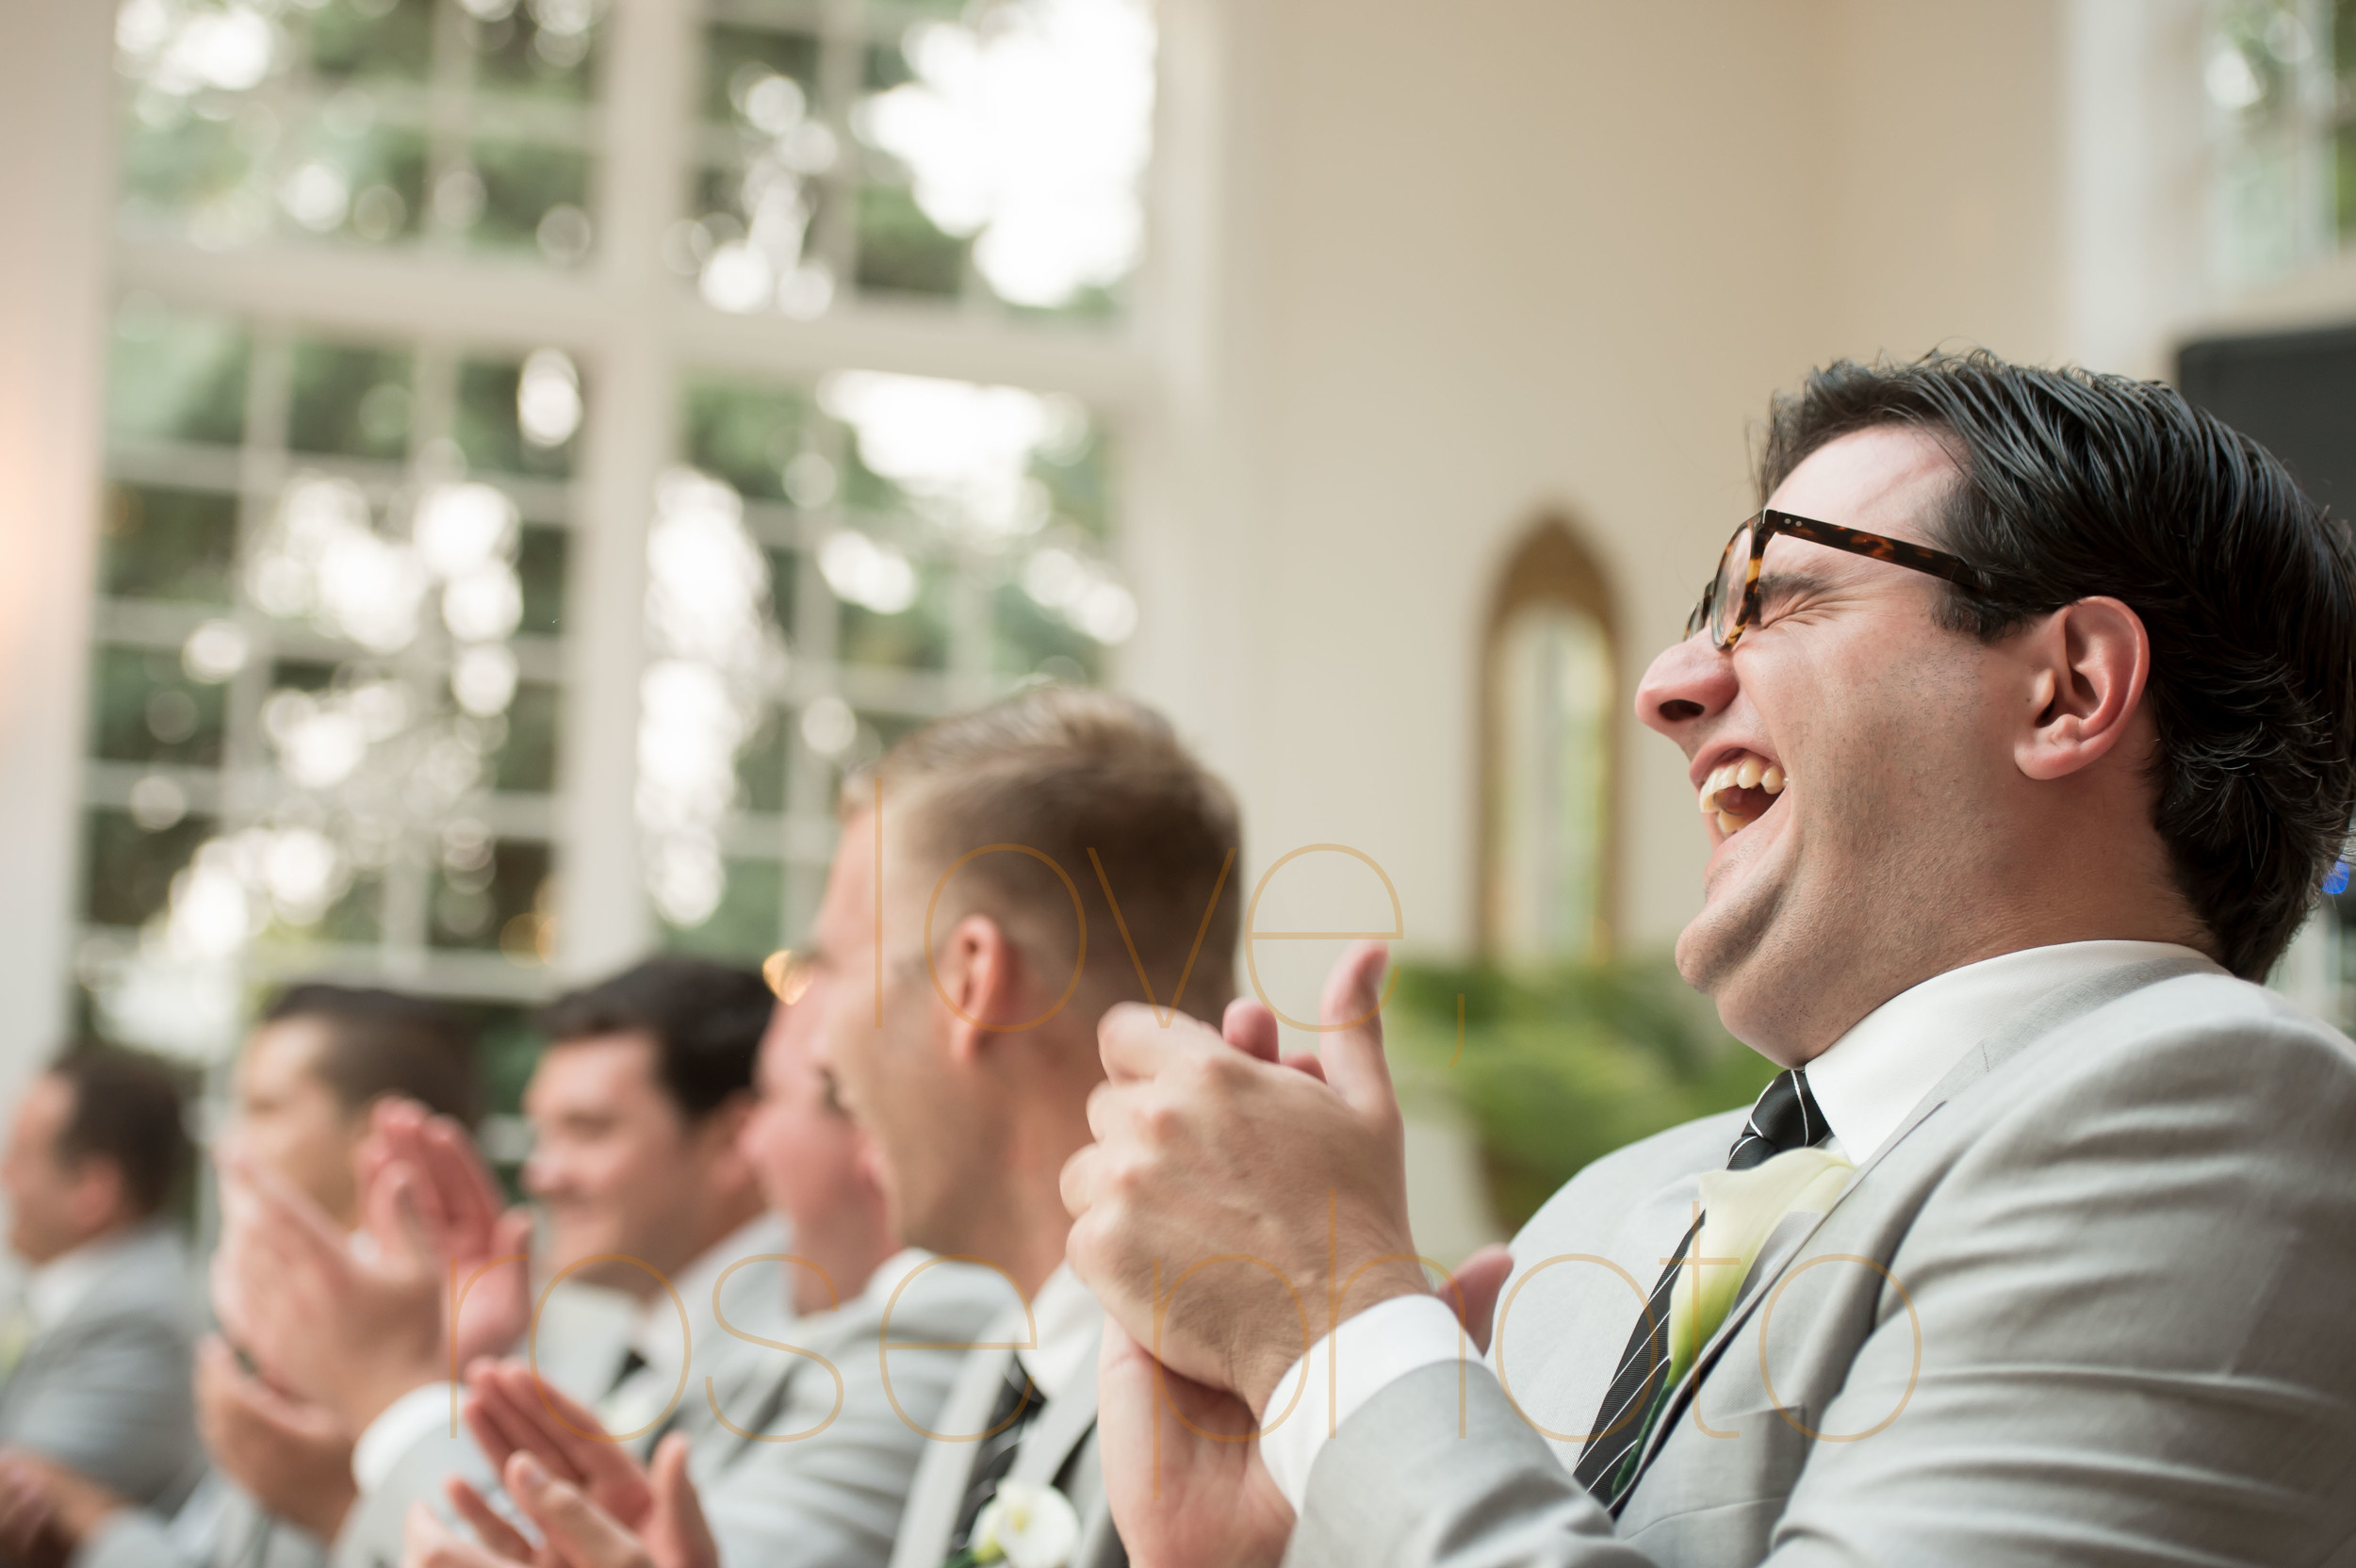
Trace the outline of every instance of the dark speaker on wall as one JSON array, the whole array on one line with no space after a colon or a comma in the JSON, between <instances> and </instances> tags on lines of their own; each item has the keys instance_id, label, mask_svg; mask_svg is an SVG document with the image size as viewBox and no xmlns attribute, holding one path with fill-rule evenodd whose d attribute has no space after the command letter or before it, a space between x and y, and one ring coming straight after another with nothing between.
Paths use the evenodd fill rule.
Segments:
<instances>
[{"instance_id":1,"label":"dark speaker on wall","mask_svg":"<svg viewBox=\"0 0 2356 1568\"><path fill-rule=\"evenodd\" d=\"M2293 332L2208 338L2186 343L2179 352L2178 386L2189 400L2266 446L2291 469L2308 494L2344 518L2356 518L2356 325Z\"/></svg>"}]
</instances>

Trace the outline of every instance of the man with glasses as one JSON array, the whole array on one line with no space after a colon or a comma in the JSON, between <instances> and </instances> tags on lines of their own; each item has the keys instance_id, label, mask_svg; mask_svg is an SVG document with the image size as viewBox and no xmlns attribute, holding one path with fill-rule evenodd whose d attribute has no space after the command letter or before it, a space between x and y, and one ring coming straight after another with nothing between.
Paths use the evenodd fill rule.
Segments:
<instances>
[{"instance_id":1,"label":"man with glasses","mask_svg":"<svg viewBox=\"0 0 2356 1568\"><path fill-rule=\"evenodd\" d=\"M2334 872L2356 801L2356 551L2271 457L2164 387L1971 355L1824 369L1775 408L1761 477L1766 508L1736 532L1682 642L1657 658L1637 694L1638 716L1685 751L1711 851L1677 962L1735 1034L1785 1069L1753 1106L1668 1131L1590 1166L1515 1239L1509 1279L1472 1264L1448 1300L1430 1293L1406 1226L1399 1118L1381 1053L1378 947L1353 949L1329 987L1322 1083L1128 1008L1106 1018L1095 1144L1066 1168L1072 1262L1116 1322L1099 1387L1108 1489L1134 1560L1155 1563L1484 1564L2345 1560L2356 1525L2356 1359L2346 1352L2347 1300L2356 1284L2356 1059L2346 1038L2259 988ZM1468 1367L1453 1304L1485 1356Z\"/></svg>"}]
</instances>

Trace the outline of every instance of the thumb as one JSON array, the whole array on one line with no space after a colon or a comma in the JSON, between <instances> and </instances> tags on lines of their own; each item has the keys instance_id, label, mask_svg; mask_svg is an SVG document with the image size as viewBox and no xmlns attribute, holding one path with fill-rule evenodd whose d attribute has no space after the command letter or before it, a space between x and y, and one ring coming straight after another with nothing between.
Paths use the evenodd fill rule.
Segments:
<instances>
[{"instance_id":1,"label":"thumb","mask_svg":"<svg viewBox=\"0 0 2356 1568\"><path fill-rule=\"evenodd\" d=\"M519 1205L502 1214L494 1225L491 1240L492 1258L515 1258L519 1266L528 1268L530 1249L533 1234L534 1217L531 1209Z\"/></svg>"},{"instance_id":2,"label":"thumb","mask_svg":"<svg viewBox=\"0 0 2356 1568\"><path fill-rule=\"evenodd\" d=\"M419 1257L427 1250L417 1210L417 1172L406 1161L395 1159L380 1165L364 1195L364 1231L383 1261Z\"/></svg>"},{"instance_id":3,"label":"thumb","mask_svg":"<svg viewBox=\"0 0 2356 1568\"><path fill-rule=\"evenodd\" d=\"M667 1433L654 1454L649 1480L654 1501L646 1543L657 1568L716 1568L719 1553L687 1469L691 1445L684 1432Z\"/></svg>"},{"instance_id":4,"label":"thumb","mask_svg":"<svg viewBox=\"0 0 2356 1568\"><path fill-rule=\"evenodd\" d=\"M1493 1335L1493 1322L1497 1301L1513 1268L1513 1255L1504 1245L1494 1245L1481 1249L1462 1263L1440 1294L1456 1310L1469 1337L1481 1353L1487 1353Z\"/></svg>"},{"instance_id":5,"label":"thumb","mask_svg":"<svg viewBox=\"0 0 2356 1568\"><path fill-rule=\"evenodd\" d=\"M1384 997L1380 984L1387 962L1387 949L1381 942L1356 943L1336 962L1326 982L1320 1004L1321 1055L1328 1082L1359 1112L1397 1116L1396 1099L1383 1052L1380 1009Z\"/></svg>"}]
</instances>

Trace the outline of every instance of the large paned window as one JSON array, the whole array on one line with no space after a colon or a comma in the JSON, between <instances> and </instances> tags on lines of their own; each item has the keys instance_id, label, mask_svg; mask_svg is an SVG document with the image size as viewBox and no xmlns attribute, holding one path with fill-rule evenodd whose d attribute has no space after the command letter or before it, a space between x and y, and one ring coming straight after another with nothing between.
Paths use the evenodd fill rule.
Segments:
<instances>
[{"instance_id":1,"label":"large paned window","mask_svg":"<svg viewBox=\"0 0 2356 1568\"><path fill-rule=\"evenodd\" d=\"M77 996L93 1031L204 1059L233 1043L258 986L306 973L404 985L470 1004L506 1031L584 953L614 958L662 945L756 960L799 935L823 884L842 775L924 720L1036 679L1104 680L1139 613L1119 568L1122 431L1153 400L1137 336L1155 40L1139 0L128 0L117 12L123 130L101 558L84 796Z\"/></svg>"},{"instance_id":2,"label":"large paned window","mask_svg":"<svg viewBox=\"0 0 2356 1568\"><path fill-rule=\"evenodd\" d=\"M2213 0L2202 75L2213 124L2213 230L2217 271L2229 287L2261 284L2330 257L2356 234L2356 0Z\"/></svg>"}]
</instances>

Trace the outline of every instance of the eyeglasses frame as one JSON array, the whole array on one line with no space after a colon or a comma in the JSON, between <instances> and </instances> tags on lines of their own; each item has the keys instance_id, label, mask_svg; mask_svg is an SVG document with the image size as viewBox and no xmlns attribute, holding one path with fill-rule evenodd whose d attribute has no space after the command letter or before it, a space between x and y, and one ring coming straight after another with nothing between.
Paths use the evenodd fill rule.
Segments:
<instances>
[{"instance_id":1,"label":"eyeglasses frame","mask_svg":"<svg viewBox=\"0 0 2356 1568\"><path fill-rule=\"evenodd\" d=\"M1763 509L1738 526L1736 535L1748 528L1752 537L1741 605L1731 631L1722 643L1711 631L1712 645L1722 651L1732 649L1759 613L1759 585L1764 551L1770 539L1780 534L1942 578L1975 595L1986 593L1989 586L1986 572L1962 558L1926 547L1772 509ZM1724 549L1718 564L1688 620L1686 633L1688 637L1710 627L1725 558ZM1726 548L1731 549L1735 535L1729 535Z\"/></svg>"}]
</instances>

